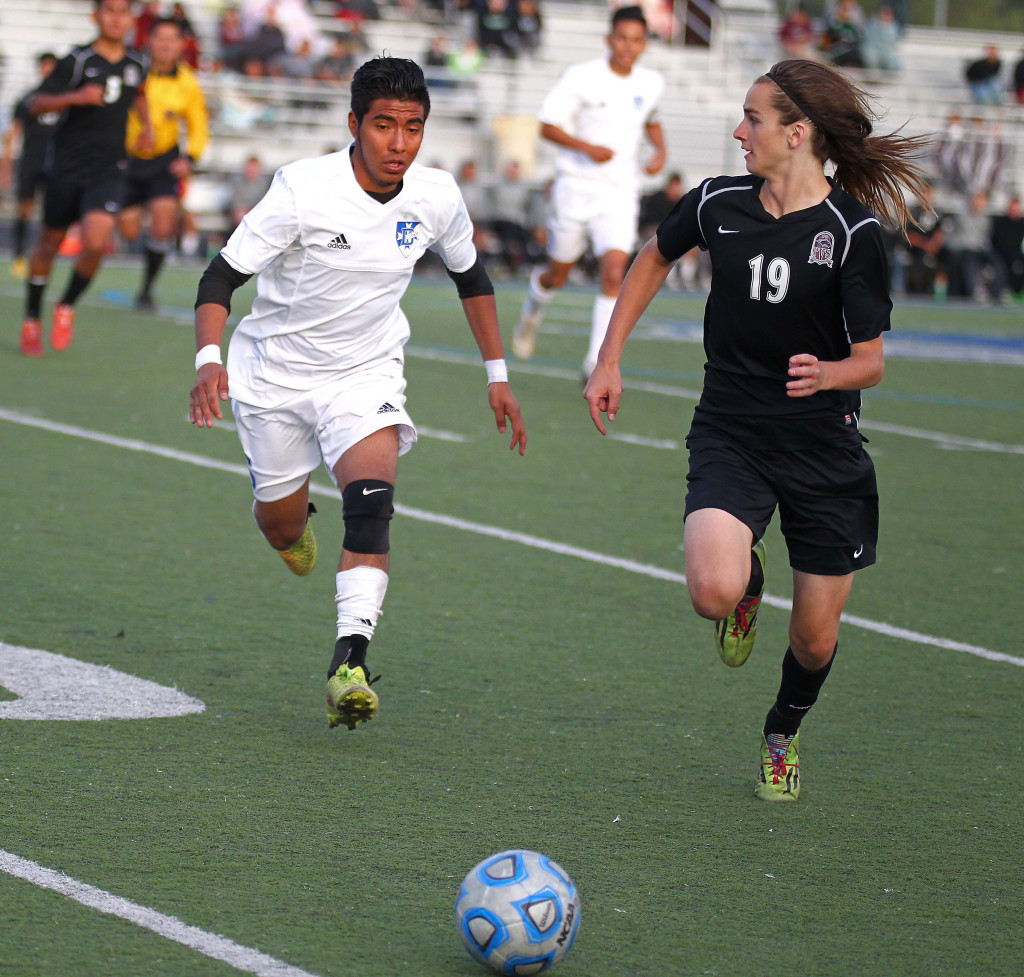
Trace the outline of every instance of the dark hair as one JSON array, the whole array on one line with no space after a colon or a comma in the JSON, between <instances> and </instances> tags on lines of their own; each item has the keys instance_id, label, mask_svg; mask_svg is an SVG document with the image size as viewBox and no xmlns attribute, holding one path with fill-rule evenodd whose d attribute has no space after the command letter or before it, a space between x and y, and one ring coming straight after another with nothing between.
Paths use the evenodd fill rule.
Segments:
<instances>
[{"instance_id":1,"label":"dark hair","mask_svg":"<svg viewBox=\"0 0 1024 977\"><path fill-rule=\"evenodd\" d=\"M903 191L908 190L926 206L927 181L923 171L915 161L927 155L932 138L928 135L910 137L901 135L899 130L884 136L872 136L874 115L869 108L870 96L852 83L840 72L819 62L793 59L779 62L756 81L774 83L772 105L779 112L781 125L789 125L806 117L813 125L811 149L821 161L831 160L835 166L834 180L837 184L891 224L904 230L912 220Z\"/></svg>"},{"instance_id":2,"label":"dark hair","mask_svg":"<svg viewBox=\"0 0 1024 977\"><path fill-rule=\"evenodd\" d=\"M367 61L356 70L351 81L351 109L360 125L374 100L383 98L422 103L425 122L430 110L430 97L422 70L419 65L409 59L380 56Z\"/></svg>"},{"instance_id":3,"label":"dark hair","mask_svg":"<svg viewBox=\"0 0 1024 977\"><path fill-rule=\"evenodd\" d=\"M184 36L184 25L180 19L170 16L160 16L153 20L150 27L150 34L154 33L160 26L170 25L175 27Z\"/></svg>"},{"instance_id":4,"label":"dark hair","mask_svg":"<svg viewBox=\"0 0 1024 977\"><path fill-rule=\"evenodd\" d=\"M611 25L613 29L619 23L623 21L635 21L640 23L647 29L647 22L641 7L637 5L623 6L614 12L611 19Z\"/></svg>"},{"instance_id":5,"label":"dark hair","mask_svg":"<svg viewBox=\"0 0 1024 977\"><path fill-rule=\"evenodd\" d=\"M55 53L49 51L45 51L37 55L37 64L42 64L44 61L51 60L56 62L58 59Z\"/></svg>"}]
</instances>

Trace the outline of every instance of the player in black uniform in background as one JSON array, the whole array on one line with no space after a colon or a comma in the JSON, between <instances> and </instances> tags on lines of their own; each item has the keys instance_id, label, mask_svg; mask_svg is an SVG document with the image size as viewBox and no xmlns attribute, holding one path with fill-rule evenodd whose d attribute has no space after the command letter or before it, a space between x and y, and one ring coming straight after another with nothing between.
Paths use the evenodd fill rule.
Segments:
<instances>
[{"instance_id":1,"label":"player in black uniform in background","mask_svg":"<svg viewBox=\"0 0 1024 977\"><path fill-rule=\"evenodd\" d=\"M16 180L17 215L14 223L12 272L16 278L27 278L28 262L24 256L28 226L38 193L44 188L49 143L60 114L55 112L36 116L28 111L28 102L34 93L34 88L19 100L15 108L12 122L4 136L2 155L0 159L0 189L9 190L12 180L12 166L15 145L20 136L21 143ZM45 80L58 62L55 54L47 52L37 57L40 80Z\"/></svg>"},{"instance_id":2,"label":"player in black uniform in background","mask_svg":"<svg viewBox=\"0 0 1024 977\"><path fill-rule=\"evenodd\" d=\"M794 596L780 690L764 724L757 796L768 801L794 801L799 793L798 727L827 677L836 651L840 617L852 585L853 572L875 562L878 510L874 470L858 429L860 390L880 382L884 368L882 333L890 328L888 272L878 212L894 226L905 227L909 216L902 189L923 199L927 187L914 160L927 152L927 137L873 136L866 96L837 71L815 62L788 59L757 79L746 95L743 120L733 134L744 150L748 176L710 178L684 196L642 249L626 278L594 373L584 392L596 427L605 434L601 411L613 421L621 399L620 355L630 331L666 277L673 262L695 245L710 251L713 281L704 319L705 382L687 439L689 466L684 535L687 581L695 611L716 622L716 646L726 665L741 666L753 648L757 611L764 589L763 534L777 506L794 578ZM834 179L824 176L826 159L836 164Z\"/></svg>"},{"instance_id":3,"label":"player in black uniform in background","mask_svg":"<svg viewBox=\"0 0 1024 977\"><path fill-rule=\"evenodd\" d=\"M63 113L52 142L52 161L44 200L43 231L31 257L25 318L22 325L21 348L24 355L42 355L40 316L43 292L54 260L70 224L80 221L82 249L65 292L55 308L50 341L54 349L66 349L73 336L74 304L98 270L105 247L112 234L120 208L125 164L125 133L128 110L135 104L149 128L145 99L140 93L147 69L143 57L125 47L124 39L134 22L129 0L95 0L94 18L100 34L91 44L73 49L55 68L33 97L28 110L37 115L57 111Z\"/></svg>"}]
</instances>

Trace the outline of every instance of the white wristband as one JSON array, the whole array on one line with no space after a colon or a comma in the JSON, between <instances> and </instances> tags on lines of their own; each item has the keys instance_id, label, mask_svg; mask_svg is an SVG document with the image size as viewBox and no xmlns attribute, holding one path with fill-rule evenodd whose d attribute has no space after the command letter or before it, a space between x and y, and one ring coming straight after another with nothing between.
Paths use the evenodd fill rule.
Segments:
<instances>
[{"instance_id":1,"label":"white wristband","mask_svg":"<svg viewBox=\"0 0 1024 977\"><path fill-rule=\"evenodd\" d=\"M508 382L508 376L507 366L504 359L484 360L484 366L486 371L488 384L496 382Z\"/></svg>"},{"instance_id":2,"label":"white wristband","mask_svg":"<svg viewBox=\"0 0 1024 977\"><path fill-rule=\"evenodd\" d=\"M216 344L210 344L201 348L196 355L195 362L195 368L197 372L203 366L210 363L222 364L221 351L220 346Z\"/></svg>"}]
</instances>

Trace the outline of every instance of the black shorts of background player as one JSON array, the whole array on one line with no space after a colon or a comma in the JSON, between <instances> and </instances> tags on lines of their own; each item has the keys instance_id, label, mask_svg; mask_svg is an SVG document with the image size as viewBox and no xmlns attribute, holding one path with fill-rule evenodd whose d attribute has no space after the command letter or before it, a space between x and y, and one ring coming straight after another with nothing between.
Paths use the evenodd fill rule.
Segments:
<instances>
[{"instance_id":1,"label":"black shorts of background player","mask_svg":"<svg viewBox=\"0 0 1024 977\"><path fill-rule=\"evenodd\" d=\"M70 225L79 222L82 247L67 286L54 311L50 342L54 349L65 350L73 338L74 305L96 274L115 226L120 207L125 159L125 130L129 108L138 101L149 130L148 115L141 92L146 72L146 60L125 46L124 39L134 22L129 0L94 0L93 18L100 34L92 43L74 49L58 63L28 103L32 114L62 112L51 146L52 166L44 200L43 229L30 261L25 314L21 331L21 351L30 357L42 355L40 316L43 294L54 261Z\"/></svg>"},{"instance_id":2,"label":"black shorts of background player","mask_svg":"<svg viewBox=\"0 0 1024 977\"><path fill-rule=\"evenodd\" d=\"M28 111L27 103L34 93L34 89L22 97L15 107L11 124L4 135L2 154L0 158L0 189L7 191L14 185L17 203L17 209L13 232L13 250L12 273L19 278L27 277L28 263L25 257L28 223L32 216L37 196L44 189L49 143L61 114L53 112L37 116ZM37 57L40 82L50 75L58 60L54 54L46 52ZM13 163L19 138L20 148L16 172Z\"/></svg>"},{"instance_id":3,"label":"black shorts of background player","mask_svg":"<svg viewBox=\"0 0 1024 977\"><path fill-rule=\"evenodd\" d=\"M878 384L884 372L883 333L890 328L889 278L881 225L873 212L904 232L910 217L904 191L924 201L927 189L917 160L927 153L928 137L873 136L867 96L836 70L816 62L787 59L756 79L745 97L742 120L733 133L745 153L748 176L710 178L684 196L639 253L623 285L596 368L585 391L592 419L602 433L619 409L622 387L619 363L627 336L677 260L696 245L710 252L713 279L704 322L705 380L687 440L690 457L684 535L687 584L696 613L715 622L716 649L726 665L741 666L753 647L757 613L764 590L763 534L777 508L793 574L793 598L779 692L764 721L756 796L767 801L795 801L800 790L797 732L829 673L836 652L840 620L856 571L875 562L877 495L873 465L859 433L860 390ZM825 176L824 163L835 164L834 179Z\"/></svg>"}]
</instances>

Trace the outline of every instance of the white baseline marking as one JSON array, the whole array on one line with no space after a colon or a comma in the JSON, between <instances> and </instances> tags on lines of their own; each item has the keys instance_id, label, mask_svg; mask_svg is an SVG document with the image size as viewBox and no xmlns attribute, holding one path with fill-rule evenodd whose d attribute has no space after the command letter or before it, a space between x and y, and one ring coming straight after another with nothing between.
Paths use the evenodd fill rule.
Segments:
<instances>
[{"instance_id":1,"label":"white baseline marking","mask_svg":"<svg viewBox=\"0 0 1024 977\"><path fill-rule=\"evenodd\" d=\"M396 504L396 512L408 517L591 562L666 581L687 584L683 574L655 566L533 536ZM1 409L0 419L113 446L146 453L207 468L249 477L245 467L131 439L127 439ZM985 659L1024 667L1024 658L1009 655L978 646L937 637L852 615L844 615L843 620L850 625L891 637L944 649L960 651ZM310 483L310 493L337 498L337 490ZM791 608L791 601L765 595L764 602L772 606L785 609Z\"/></svg>"},{"instance_id":2,"label":"white baseline marking","mask_svg":"<svg viewBox=\"0 0 1024 977\"><path fill-rule=\"evenodd\" d=\"M120 918L209 957L226 963L240 971L264 977L317 977L308 971L302 970L261 952L238 944L225 937L209 933L182 921L85 883L80 882L66 875L0 849L0 871L65 896L85 906Z\"/></svg>"},{"instance_id":3,"label":"white baseline marking","mask_svg":"<svg viewBox=\"0 0 1024 977\"><path fill-rule=\"evenodd\" d=\"M863 429L936 442L944 446L1013 454L1024 454L1024 445L1014 445L874 421L862 421L859 426ZM700 391L672 385L629 378L625 378L626 391L637 391L662 395L678 399L699 400ZM406 355L423 359L462 364L477 364L480 360L472 354L455 351L442 351L410 344L406 348ZM579 382L579 371L563 368L530 363L513 362L512 371ZM669 447L666 443L657 447ZM627 440L629 436L618 439Z\"/></svg>"}]
</instances>

